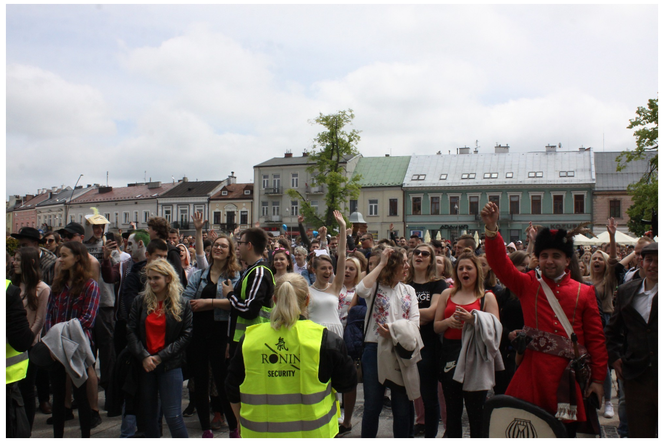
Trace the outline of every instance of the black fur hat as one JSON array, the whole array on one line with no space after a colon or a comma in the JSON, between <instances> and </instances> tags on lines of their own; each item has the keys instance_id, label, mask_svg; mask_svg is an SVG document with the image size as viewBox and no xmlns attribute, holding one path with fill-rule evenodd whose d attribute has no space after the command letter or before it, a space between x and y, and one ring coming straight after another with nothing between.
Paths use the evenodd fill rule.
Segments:
<instances>
[{"instance_id":1,"label":"black fur hat","mask_svg":"<svg viewBox=\"0 0 664 442\"><path fill-rule=\"evenodd\" d=\"M544 228L538 232L535 242L535 255L538 257L543 250L550 249L556 249L562 251L570 259L574 253L573 241L571 238L567 238L567 231L563 229L554 229Z\"/></svg>"}]
</instances>

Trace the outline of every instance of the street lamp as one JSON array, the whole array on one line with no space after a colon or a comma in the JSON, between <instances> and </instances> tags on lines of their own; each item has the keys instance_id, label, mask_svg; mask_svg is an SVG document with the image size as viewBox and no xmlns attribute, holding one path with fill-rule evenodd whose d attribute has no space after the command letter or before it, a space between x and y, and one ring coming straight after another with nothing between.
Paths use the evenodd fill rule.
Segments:
<instances>
[{"instance_id":1,"label":"street lamp","mask_svg":"<svg viewBox=\"0 0 664 442\"><path fill-rule=\"evenodd\" d=\"M76 187L78 183L83 175L84 174L80 174L77 180L70 196L69 202L65 202L65 214L64 223L63 227L66 226L68 218L68 212L71 201L73 197L73 194L76 189Z\"/></svg>"}]
</instances>

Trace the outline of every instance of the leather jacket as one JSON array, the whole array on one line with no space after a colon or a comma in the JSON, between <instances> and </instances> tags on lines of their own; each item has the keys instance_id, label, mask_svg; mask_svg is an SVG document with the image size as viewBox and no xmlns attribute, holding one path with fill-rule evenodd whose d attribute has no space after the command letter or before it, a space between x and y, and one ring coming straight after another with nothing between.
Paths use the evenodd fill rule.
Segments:
<instances>
[{"instance_id":1,"label":"leather jacket","mask_svg":"<svg viewBox=\"0 0 664 442\"><path fill-rule=\"evenodd\" d=\"M182 297L180 301L182 309L182 320L178 322L173 316L167 313L165 347L156 354L161 358L165 371L182 367L185 360L185 350L191 341L193 326L193 315L189 302ZM144 295L139 295L134 300L131 307L127 327L127 334L128 346L131 352L142 365L143 360L151 354L147 350L145 324L147 316L147 309L144 303Z\"/></svg>"}]
</instances>

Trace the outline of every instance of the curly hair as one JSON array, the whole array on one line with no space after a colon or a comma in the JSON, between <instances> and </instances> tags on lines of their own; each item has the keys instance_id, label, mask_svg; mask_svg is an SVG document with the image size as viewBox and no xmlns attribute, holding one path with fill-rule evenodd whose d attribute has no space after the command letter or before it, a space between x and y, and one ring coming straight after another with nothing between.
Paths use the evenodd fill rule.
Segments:
<instances>
[{"instance_id":1,"label":"curly hair","mask_svg":"<svg viewBox=\"0 0 664 442\"><path fill-rule=\"evenodd\" d=\"M157 234L158 238L165 240L167 241L170 229L170 224L165 218L161 217L151 217L148 221L148 227L152 228Z\"/></svg>"},{"instance_id":2,"label":"curly hair","mask_svg":"<svg viewBox=\"0 0 664 442\"><path fill-rule=\"evenodd\" d=\"M399 247L386 247L386 249L390 248L394 250L385 266L381 271L378 277L378 283L388 286L393 286L396 278L398 280L399 276L396 270L403 265L407 260L403 257L406 253L406 249Z\"/></svg>"},{"instance_id":3,"label":"curly hair","mask_svg":"<svg viewBox=\"0 0 664 442\"><path fill-rule=\"evenodd\" d=\"M158 259L146 265L144 271L147 276L149 272L155 272L164 276L167 280L170 279L167 284L167 295L164 304L163 311L169 311L176 321L181 322L182 307L180 303L181 296L184 290L179 281L179 277L170 263L164 259ZM158 310L158 300L149 283L145 283L145 289L139 294L144 295L144 304L147 308L148 315Z\"/></svg>"}]
</instances>

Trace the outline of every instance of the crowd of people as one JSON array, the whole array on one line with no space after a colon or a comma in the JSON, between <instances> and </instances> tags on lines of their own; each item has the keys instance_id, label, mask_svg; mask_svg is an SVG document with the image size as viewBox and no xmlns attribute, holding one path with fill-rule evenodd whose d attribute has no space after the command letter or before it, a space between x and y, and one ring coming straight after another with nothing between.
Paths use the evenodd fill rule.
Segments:
<instances>
[{"instance_id":1,"label":"crowd of people","mask_svg":"<svg viewBox=\"0 0 664 442\"><path fill-rule=\"evenodd\" d=\"M490 202L480 212L486 227L479 242L471 235L425 242L419 236L376 238L361 225L347 226L342 213L335 212L336 225L319 227L311 237L299 216L300 237L270 236L258 226L225 234L204 229L207 222L199 212L192 216L195 235L186 237L161 217L150 218L147 230L110 233L107 220L97 213L87 216L84 225L73 222L56 232L24 227L15 235L20 247L7 258L7 436L29 437L37 410L49 415L55 437L63 437L66 420L73 420L76 407L82 438L102 422L97 391L103 387L108 416L123 416L120 437L161 437L164 419L172 437L189 437L184 418L196 413L205 439L227 424L230 437L340 437L351 433L359 382L363 387L364 407L359 436L376 438L381 411L391 409L394 437L436 437L442 420L446 437L462 437L462 416L465 403L472 438L483 436L483 405L489 396L505 394L536 405L565 423L567 435L597 431L597 412L611 418L618 409L621 437L656 437L657 429L657 243L644 236L632 248L615 244L616 221L608 220L609 243L598 247L574 246L572 238L583 227L570 232L529 225L525 240L506 244L498 230L498 207ZM189 390L189 405L182 409L184 382Z\"/></svg>"}]
</instances>

